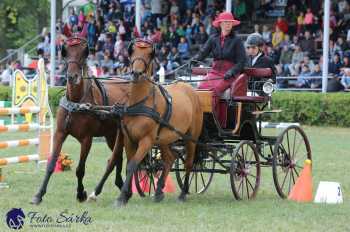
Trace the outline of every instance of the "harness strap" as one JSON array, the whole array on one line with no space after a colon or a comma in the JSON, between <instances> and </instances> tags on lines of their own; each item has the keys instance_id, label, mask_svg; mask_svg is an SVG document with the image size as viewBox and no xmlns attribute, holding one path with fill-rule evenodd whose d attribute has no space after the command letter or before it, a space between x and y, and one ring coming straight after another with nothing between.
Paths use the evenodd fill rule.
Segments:
<instances>
[{"instance_id":1,"label":"harness strap","mask_svg":"<svg viewBox=\"0 0 350 232\"><path fill-rule=\"evenodd\" d=\"M105 105L109 105L109 101L107 93L104 85L101 81L94 77L93 78L94 82L98 88L102 96L102 104Z\"/></svg>"}]
</instances>

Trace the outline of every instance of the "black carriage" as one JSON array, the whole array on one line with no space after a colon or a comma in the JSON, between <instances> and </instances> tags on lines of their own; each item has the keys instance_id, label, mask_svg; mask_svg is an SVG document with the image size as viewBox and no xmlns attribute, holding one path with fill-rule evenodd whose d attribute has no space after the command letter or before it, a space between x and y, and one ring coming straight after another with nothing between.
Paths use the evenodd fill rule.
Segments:
<instances>
[{"instance_id":1,"label":"black carriage","mask_svg":"<svg viewBox=\"0 0 350 232\"><path fill-rule=\"evenodd\" d=\"M305 159L311 159L311 148L305 132L297 125L291 125L287 127L277 136L263 135L262 130L262 119L264 114L278 113L278 110L270 110L271 94L273 90L273 85L267 77L271 76L271 69L246 69L244 73L237 78L229 89L224 93L220 100L227 114L227 121L226 126L221 126L212 108L212 91L198 90L204 112L205 124L201 138L198 142L197 153L190 179L190 193L204 193L209 187L215 173L230 175L230 182L233 194L237 200L255 198L261 181L261 167L272 167L273 181L278 194L282 199L287 197L301 170ZM155 182L162 172L162 161L157 146L148 154L141 164L135 176L135 184L138 191L141 196L154 193L156 186ZM182 188L184 175L184 148L181 141L172 145L172 151L178 156L172 169L175 173L178 185ZM192 72L197 75L206 74L207 68L195 68Z\"/></svg>"}]
</instances>

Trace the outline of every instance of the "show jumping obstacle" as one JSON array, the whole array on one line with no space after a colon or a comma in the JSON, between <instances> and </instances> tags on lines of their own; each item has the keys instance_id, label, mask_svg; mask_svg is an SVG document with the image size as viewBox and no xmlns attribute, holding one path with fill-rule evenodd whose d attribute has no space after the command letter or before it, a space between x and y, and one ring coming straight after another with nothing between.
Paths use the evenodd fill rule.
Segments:
<instances>
[{"instance_id":1,"label":"show jumping obstacle","mask_svg":"<svg viewBox=\"0 0 350 232\"><path fill-rule=\"evenodd\" d=\"M33 145L37 146L37 153L35 154L0 158L0 188L9 187L4 181L1 168L10 164L24 163L32 161L36 161L38 163L41 161L46 161L52 149L53 117L48 101L48 89L46 81L46 77L43 58L38 61L38 74L32 79L28 80L20 70L15 71L12 84L13 85L12 100L11 104L5 101L0 102L0 116L11 116L11 119L3 120L1 122L11 122L12 124L2 123L0 125L0 134L8 132L20 132L37 131L38 134L36 138L5 141L0 141L0 150L15 147L21 147ZM25 116L27 123L21 124L13 124L15 121L14 117L20 114ZM36 114L35 123L32 123L32 114Z\"/></svg>"}]
</instances>

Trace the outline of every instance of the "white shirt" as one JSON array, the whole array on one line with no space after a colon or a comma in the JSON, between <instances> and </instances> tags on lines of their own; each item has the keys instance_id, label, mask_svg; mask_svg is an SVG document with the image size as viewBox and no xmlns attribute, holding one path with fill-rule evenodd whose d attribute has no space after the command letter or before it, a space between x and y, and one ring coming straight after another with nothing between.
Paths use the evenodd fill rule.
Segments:
<instances>
[{"instance_id":1,"label":"white shirt","mask_svg":"<svg viewBox=\"0 0 350 232\"><path fill-rule=\"evenodd\" d=\"M260 52L259 52L257 56L256 56L252 59L252 63L251 66L253 67L257 61L259 57L260 57L264 54Z\"/></svg>"}]
</instances>

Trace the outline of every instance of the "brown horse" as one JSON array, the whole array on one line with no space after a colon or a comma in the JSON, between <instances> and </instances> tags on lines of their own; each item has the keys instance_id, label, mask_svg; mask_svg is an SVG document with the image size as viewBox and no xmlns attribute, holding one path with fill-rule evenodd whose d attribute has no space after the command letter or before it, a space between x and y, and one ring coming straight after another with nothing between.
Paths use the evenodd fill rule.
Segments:
<instances>
[{"instance_id":1,"label":"brown horse","mask_svg":"<svg viewBox=\"0 0 350 232\"><path fill-rule=\"evenodd\" d=\"M80 159L76 170L76 174L78 182L77 193L77 199L81 202L85 201L87 197L86 191L84 190L83 179L85 172L85 163L91 147L93 137L97 137L104 136L110 149L114 148L119 126L119 120L110 118L105 115L98 115L91 112L79 111L79 107L80 103L88 103L96 105L111 104L118 103L122 104L127 102L128 97L129 87L125 84L117 84L109 81L102 84L98 81L89 79L84 79L87 75L87 67L85 61L88 55L88 45L85 39L75 37L67 40L65 46L62 50L62 56L66 59L67 67L67 87L65 99L61 103L56 115L57 120L56 123L57 127L54 134L53 151L52 158L47 167L46 174L38 192L32 199L32 204L39 204L42 200L42 198L46 191L49 180L52 174L58 157L61 151L62 145L68 135L71 135L79 141L81 147L80 152ZM116 151L118 153L117 160L109 160L110 163L116 164L116 178L115 183L120 189L124 183L121 176L122 164L122 147ZM95 195L101 192L103 184L106 179L95 188Z\"/></svg>"},{"instance_id":2,"label":"brown horse","mask_svg":"<svg viewBox=\"0 0 350 232\"><path fill-rule=\"evenodd\" d=\"M127 107L122 119L121 125L124 136L124 143L128 160L127 169L127 175L120 195L117 200L117 206L122 206L126 204L132 195L131 188L131 183L132 177L138 166L145 156L148 151L155 145L159 146L164 164L164 168L161 176L158 182L154 200L157 202L164 198L163 189L165 182L167 176L175 159L169 145L180 139L184 135L193 139L185 140L186 154L185 166L186 172L184 186L178 200L185 201L189 186L189 175L193 164L196 147L196 141L200 135L202 126L203 114L198 96L195 91L190 85L183 83L172 84L165 89L168 94L164 94L163 87L155 84L151 79L153 62L154 50L151 42L144 40L138 40L132 44L129 49L129 53L131 57L131 66L133 74L133 81L130 85L130 94ZM163 121L168 121L168 126L160 122L156 119L158 114ZM116 155L118 145L116 142L112 157ZM172 101L167 98L170 94Z\"/></svg>"}]
</instances>

